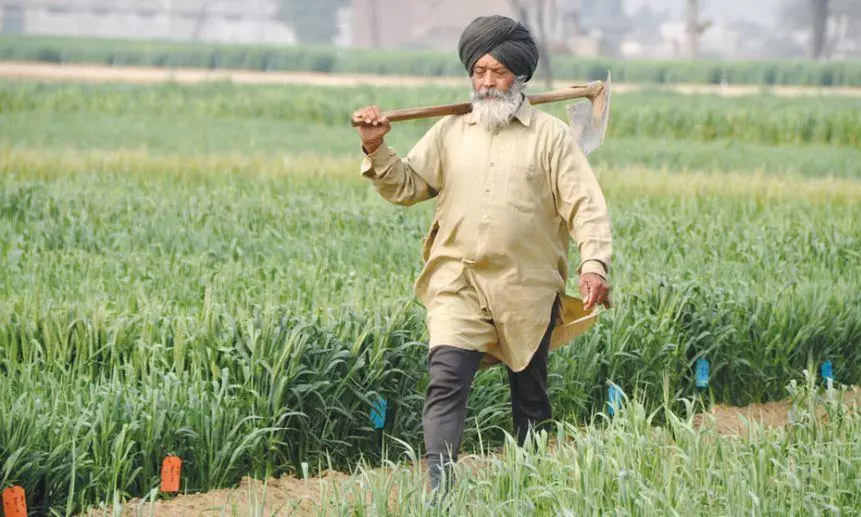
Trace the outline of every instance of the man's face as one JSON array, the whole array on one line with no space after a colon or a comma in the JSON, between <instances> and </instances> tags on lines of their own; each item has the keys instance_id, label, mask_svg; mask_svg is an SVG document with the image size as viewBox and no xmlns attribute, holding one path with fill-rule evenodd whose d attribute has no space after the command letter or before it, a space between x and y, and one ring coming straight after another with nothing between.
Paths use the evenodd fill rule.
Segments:
<instances>
[{"instance_id":1,"label":"man's face","mask_svg":"<svg viewBox=\"0 0 861 517\"><path fill-rule=\"evenodd\" d=\"M488 53L478 60L474 66L471 78L473 83L473 87L475 91L485 90L493 88L506 93L516 79L515 75L511 72L501 63Z\"/></svg>"},{"instance_id":2,"label":"man's face","mask_svg":"<svg viewBox=\"0 0 861 517\"><path fill-rule=\"evenodd\" d=\"M522 93L525 83L522 79L518 80L516 76L489 54L485 54L474 66L472 75L473 91L471 95L472 111L474 119L487 129L493 131L500 129L509 123L521 104L523 97Z\"/></svg>"}]
</instances>

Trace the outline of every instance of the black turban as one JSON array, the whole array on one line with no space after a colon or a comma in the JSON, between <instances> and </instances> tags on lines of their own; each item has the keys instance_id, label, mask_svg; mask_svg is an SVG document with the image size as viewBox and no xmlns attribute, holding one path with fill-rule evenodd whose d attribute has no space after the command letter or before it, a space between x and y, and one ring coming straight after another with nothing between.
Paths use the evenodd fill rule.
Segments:
<instances>
[{"instance_id":1,"label":"black turban","mask_svg":"<svg viewBox=\"0 0 861 517\"><path fill-rule=\"evenodd\" d=\"M526 26L508 17L493 15L495 16L479 17L467 26L461 36L459 43L459 56L469 75L472 75L474 64L488 52L517 76L526 75L526 81L530 80L538 64L539 56L536 44Z\"/></svg>"}]
</instances>

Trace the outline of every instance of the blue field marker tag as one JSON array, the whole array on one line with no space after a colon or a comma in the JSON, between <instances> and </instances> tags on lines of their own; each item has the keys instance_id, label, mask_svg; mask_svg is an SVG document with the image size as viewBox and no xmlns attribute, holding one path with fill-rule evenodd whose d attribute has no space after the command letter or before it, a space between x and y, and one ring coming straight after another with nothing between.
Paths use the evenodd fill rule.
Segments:
<instances>
[{"instance_id":1,"label":"blue field marker tag","mask_svg":"<svg viewBox=\"0 0 861 517\"><path fill-rule=\"evenodd\" d=\"M608 390L608 412L610 416L615 416L616 410L621 408L622 404L622 397L623 393L617 386L611 385Z\"/></svg>"},{"instance_id":2,"label":"blue field marker tag","mask_svg":"<svg viewBox=\"0 0 861 517\"><path fill-rule=\"evenodd\" d=\"M372 405L370 416L371 421L375 429L379 430L384 428L385 424L387 408L387 400L382 397L377 397L376 401Z\"/></svg>"},{"instance_id":3,"label":"blue field marker tag","mask_svg":"<svg viewBox=\"0 0 861 517\"><path fill-rule=\"evenodd\" d=\"M833 366L831 360L826 360L821 366L821 375L823 379L827 382L828 389L831 389L833 385Z\"/></svg>"},{"instance_id":4,"label":"blue field marker tag","mask_svg":"<svg viewBox=\"0 0 861 517\"><path fill-rule=\"evenodd\" d=\"M709 381L709 361L703 358L699 358L696 362L695 372L696 384L696 388L704 388L708 387Z\"/></svg>"},{"instance_id":5,"label":"blue field marker tag","mask_svg":"<svg viewBox=\"0 0 861 517\"><path fill-rule=\"evenodd\" d=\"M831 360L826 360L821 366L821 375L825 380L832 379L833 381L833 366Z\"/></svg>"}]
</instances>

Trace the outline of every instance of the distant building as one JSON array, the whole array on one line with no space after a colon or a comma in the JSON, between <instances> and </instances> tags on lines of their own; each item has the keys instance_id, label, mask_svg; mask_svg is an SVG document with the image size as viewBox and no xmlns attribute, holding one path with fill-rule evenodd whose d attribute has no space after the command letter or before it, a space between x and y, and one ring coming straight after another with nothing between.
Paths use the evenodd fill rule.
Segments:
<instances>
[{"instance_id":1,"label":"distant building","mask_svg":"<svg viewBox=\"0 0 861 517\"><path fill-rule=\"evenodd\" d=\"M508 0L353 0L349 9L349 21L350 43L355 46L369 48L395 48L451 51L455 49L461 33L468 23L478 16L497 14L518 18L520 13L514 13ZM554 52L592 55L613 50L617 43L607 46L602 43L602 38L615 37L612 28L613 20L622 20L621 12L622 0L546 0L544 4L543 25L548 37L548 45ZM527 14L534 29L538 21L537 11L531 10ZM582 11L588 14L584 19L581 15L581 3L596 7ZM611 4L609 9L599 7L606 4ZM535 3L523 2L533 8Z\"/></svg>"},{"instance_id":2,"label":"distant building","mask_svg":"<svg viewBox=\"0 0 861 517\"><path fill-rule=\"evenodd\" d=\"M57 35L87 37L105 37L220 42L296 44L297 39L291 27L277 19L278 0L0 0L0 30L5 34ZM450 51L455 49L459 36L467 24L477 16L497 14L520 18L508 0L351 0L337 17L340 30L333 43L340 46L379 48ZM624 29L623 0L544 0L541 22L551 52L580 55L618 55ZM531 27L538 32L539 13L533 8L540 3L524 1L532 9L526 12Z\"/></svg>"},{"instance_id":3,"label":"distant building","mask_svg":"<svg viewBox=\"0 0 861 517\"><path fill-rule=\"evenodd\" d=\"M299 43L291 24L279 20L278 5L285 0L0 0L0 33L219 42L278 44L287 45ZM548 48L554 53L581 56L616 56L628 58L686 58L687 38L683 0L522 0L531 29L546 35ZM459 36L466 25L477 16L495 14L521 18L521 13L513 13L511 0L344 0L336 19L338 32L331 43L344 47L455 51ZM712 23L699 42L703 57L758 59L768 57L802 57L806 52L808 32L780 30L775 17L780 0L724 0L720 2L702 2L701 19ZM861 53L858 18L846 16L833 19L829 55L837 59L848 59ZM318 10L318 0L292 0L311 11ZM539 20L536 5L543 5L543 17Z\"/></svg>"},{"instance_id":4,"label":"distant building","mask_svg":"<svg viewBox=\"0 0 861 517\"><path fill-rule=\"evenodd\" d=\"M617 56L620 54L622 43L626 33L631 29L624 12L622 0L569 0L569 3L579 4L581 25L590 37L589 38L599 43L601 55Z\"/></svg>"},{"instance_id":5,"label":"distant building","mask_svg":"<svg viewBox=\"0 0 861 517\"><path fill-rule=\"evenodd\" d=\"M459 36L468 23L478 16L494 14L513 16L507 0L418 0L406 2L402 0L353 0L352 5L351 21L352 45L369 48L405 48L435 50L451 50L456 48Z\"/></svg>"},{"instance_id":6,"label":"distant building","mask_svg":"<svg viewBox=\"0 0 861 517\"><path fill-rule=\"evenodd\" d=\"M0 0L0 27L4 34L57 35L89 37L103 37L207 41L214 42L273 43L295 44L293 30L275 18L277 6L273 0L166 0L159 2L142 0Z\"/></svg>"}]
</instances>

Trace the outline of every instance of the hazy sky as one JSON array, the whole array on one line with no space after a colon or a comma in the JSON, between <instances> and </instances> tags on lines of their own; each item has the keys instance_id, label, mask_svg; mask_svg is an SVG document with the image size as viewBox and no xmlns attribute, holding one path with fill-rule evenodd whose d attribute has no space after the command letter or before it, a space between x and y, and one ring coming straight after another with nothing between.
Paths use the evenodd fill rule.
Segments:
<instances>
[{"instance_id":1,"label":"hazy sky","mask_svg":"<svg viewBox=\"0 0 861 517\"><path fill-rule=\"evenodd\" d=\"M775 15L782 0L700 0L701 19L722 23L738 20L756 20L767 25L773 24ZM644 5L649 5L658 10L670 10L674 19L682 19L685 9L686 0L623 0L625 9L628 14L632 14Z\"/></svg>"}]
</instances>

